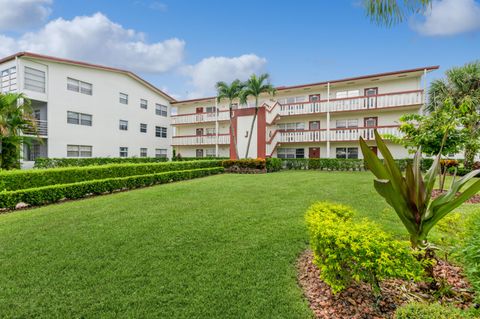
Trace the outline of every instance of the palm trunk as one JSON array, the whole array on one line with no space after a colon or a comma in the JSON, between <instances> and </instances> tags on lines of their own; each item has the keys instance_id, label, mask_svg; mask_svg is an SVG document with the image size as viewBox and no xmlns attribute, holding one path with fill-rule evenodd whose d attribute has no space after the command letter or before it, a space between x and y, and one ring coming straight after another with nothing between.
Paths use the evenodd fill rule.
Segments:
<instances>
[{"instance_id":1,"label":"palm trunk","mask_svg":"<svg viewBox=\"0 0 480 319\"><path fill-rule=\"evenodd\" d=\"M230 114L230 130L232 138L234 144L236 159L239 159L239 155L238 150L237 141L234 128L233 127L233 115L232 104L231 102L229 106Z\"/></svg>"},{"instance_id":2,"label":"palm trunk","mask_svg":"<svg viewBox=\"0 0 480 319\"><path fill-rule=\"evenodd\" d=\"M251 126L249 133L248 141L247 145L245 158L248 158L249 150L251 142L251 140L255 122L257 117L258 109L258 97L256 97L255 100L255 111L254 116L252 121Z\"/></svg>"}]
</instances>

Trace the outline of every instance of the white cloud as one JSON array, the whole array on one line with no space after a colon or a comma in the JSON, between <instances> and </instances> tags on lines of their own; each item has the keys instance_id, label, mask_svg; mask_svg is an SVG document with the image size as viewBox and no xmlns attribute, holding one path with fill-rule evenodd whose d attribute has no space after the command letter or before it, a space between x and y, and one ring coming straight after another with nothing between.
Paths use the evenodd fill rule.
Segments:
<instances>
[{"instance_id":1,"label":"white cloud","mask_svg":"<svg viewBox=\"0 0 480 319\"><path fill-rule=\"evenodd\" d=\"M25 33L17 39L0 35L0 41L2 45L0 49L0 56L4 56L17 51L27 51L109 65L140 72L158 73L167 71L179 65L183 59L185 42L176 38L169 39L162 42L148 43L143 33L130 29L126 29L110 20L104 15L99 12L90 16L82 16L76 17L71 20L66 20L61 18L51 21L38 31Z\"/></svg>"},{"instance_id":2,"label":"white cloud","mask_svg":"<svg viewBox=\"0 0 480 319\"><path fill-rule=\"evenodd\" d=\"M424 21L420 22L416 21L411 24L413 28L420 33L429 36L445 36L468 32L474 31L480 29L480 4L473 0L437 0L432 2L432 7L426 12Z\"/></svg>"},{"instance_id":3,"label":"white cloud","mask_svg":"<svg viewBox=\"0 0 480 319\"><path fill-rule=\"evenodd\" d=\"M47 18L50 15L51 11L50 5L52 4L52 0L0 0L0 30L17 31L22 31L42 24Z\"/></svg>"},{"instance_id":4,"label":"white cloud","mask_svg":"<svg viewBox=\"0 0 480 319\"><path fill-rule=\"evenodd\" d=\"M230 58L224 57L212 57L206 58L194 65L185 66L182 70L182 73L190 77L193 88L193 91L188 94L188 98L193 98L202 97L214 94L214 90L216 82L221 81L232 81L235 79L246 80L251 74L260 72L263 70L267 60L254 54L248 54L237 57Z\"/></svg>"}]
</instances>

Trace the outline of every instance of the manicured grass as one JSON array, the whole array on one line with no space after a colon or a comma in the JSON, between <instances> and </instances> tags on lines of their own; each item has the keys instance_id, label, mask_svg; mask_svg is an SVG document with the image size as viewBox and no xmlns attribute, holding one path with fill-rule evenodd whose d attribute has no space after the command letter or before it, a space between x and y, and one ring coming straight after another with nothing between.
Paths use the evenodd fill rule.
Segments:
<instances>
[{"instance_id":1,"label":"manicured grass","mask_svg":"<svg viewBox=\"0 0 480 319\"><path fill-rule=\"evenodd\" d=\"M328 200L352 205L360 214L382 224L383 228L397 236L407 238L403 228L395 215L373 189L371 172L335 172L294 171L259 175L221 175L49 206L0 216L0 317L88 318L311 318L311 313L296 282L295 260L307 246L307 237L303 217L307 207L315 201Z\"/></svg>"}]
</instances>

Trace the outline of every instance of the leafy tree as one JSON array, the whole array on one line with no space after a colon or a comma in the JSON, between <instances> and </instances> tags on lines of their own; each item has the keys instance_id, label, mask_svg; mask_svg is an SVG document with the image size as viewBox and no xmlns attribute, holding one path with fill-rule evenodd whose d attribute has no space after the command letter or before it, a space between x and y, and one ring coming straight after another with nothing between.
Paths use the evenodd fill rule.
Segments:
<instances>
[{"instance_id":1,"label":"leafy tree","mask_svg":"<svg viewBox=\"0 0 480 319\"><path fill-rule=\"evenodd\" d=\"M245 87L240 96L240 102L243 104L247 103L248 96L253 96L255 99L255 111L254 116L252 120L251 128L249 133L247 147L246 151L245 158L248 158L249 150L251 142L252 134L257 116L259 107L258 102L259 96L264 93L271 95L275 95L276 91L274 87L268 82L269 78L269 74L263 74L257 77L254 73L247 81L245 84Z\"/></svg>"},{"instance_id":2,"label":"leafy tree","mask_svg":"<svg viewBox=\"0 0 480 319\"><path fill-rule=\"evenodd\" d=\"M475 156L480 151L480 60L465 65L461 67L454 67L447 71L445 79L434 80L431 84L428 92L429 96L429 101L426 108L427 111L432 112L438 111L443 109L456 115L459 122L466 130L464 147L465 151L465 167L471 168L474 162Z\"/></svg>"},{"instance_id":3,"label":"leafy tree","mask_svg":"<svg viewBox=\"0 0 480 319\"><path fill-rule=\"evenodd\" d=\"M391 26L405 20L409 14L416 13L421 13L431 6L432 0L364 0L363 4L366 11L367 16L369 16L372 21L380 25Z\"/></svg>"},{"instance_id":4,"label":"leafy tree","mask_svg":"<svg viewBox=\"0 0 480 319\"><path fill-rule=\"evenodd\" d=\"M233 101L239 98L245 85L240 80L236 79L229 85L224 82L217 82L216 86L217 92L217 101L219 102L223 99L227 99L229 102L229 110L230 128L231 136L232 136L235 149L236 158L239 159L239 156L236 135L233 126Z\"/></svg>"},{"instance_id":5,"label":"leafy tree","mask_svg":"<svg viewBox=\"0 0 480 319\"><path fill-rule=\"evenodd\" d=\"M24 132L36 132L36 124L35 119L32 115L32 111L30 105L30 100L20 93L9 93L4 95L0 93L0 167L3 169L11 169L20 168L20 148L23 143L28 143L33 139L24 136Z\"/></svg>"}]
</instances>

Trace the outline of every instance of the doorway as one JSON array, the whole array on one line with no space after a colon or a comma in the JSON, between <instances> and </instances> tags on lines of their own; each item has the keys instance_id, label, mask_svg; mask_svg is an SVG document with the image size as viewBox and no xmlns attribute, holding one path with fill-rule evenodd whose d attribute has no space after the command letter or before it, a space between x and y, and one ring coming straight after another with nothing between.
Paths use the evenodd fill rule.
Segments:
<instances>
[{"instance_id":1,"label":"doorway","mask_svg":"<svg viewBox=\"0 0 480 319\"><path fill-rule=\"evenodd\" d=\"M364 95L366 98L366 107L369 108L376 108L377 106L377 102L378 88L376 87L372 88L366 88L364 91Z\"/></svg>"},{"instance_id":2,"label":"doorway","mask_svg":"<svg viewBox=\"0 0 480 319\"><path fill-rule=\"evenodd\" d=\"M320 148L318 147L310 147L309 150L309 158L320 158Z\"/></svg>"}]
</instances>

